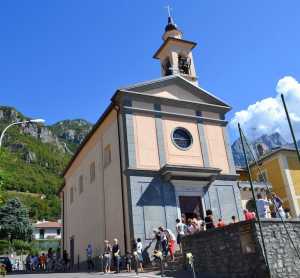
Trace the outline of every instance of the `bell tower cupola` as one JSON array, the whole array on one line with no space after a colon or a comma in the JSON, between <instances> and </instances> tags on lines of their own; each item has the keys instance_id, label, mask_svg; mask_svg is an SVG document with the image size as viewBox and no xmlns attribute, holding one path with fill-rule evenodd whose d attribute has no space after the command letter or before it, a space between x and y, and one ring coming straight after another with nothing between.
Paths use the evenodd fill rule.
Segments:
<instances>
[{"instance_id":1,"label":"bell tower cupola","mask_svg":"<svg viewBox=\"0 0 300 278\"><path fill-rule=\"evenodd\" d=\"M168 21L162 38L164 42L156 52L153 57L160 60L161 68L161 72L162 76L175 75L179 75L185 78L190 81L196 85L198 85L194 62L193 60L192 49L196 46L196 42L188 41L183 39L183 33L178 28L173 19L170 13L170 8L169 11Z\"/></svg>"}]
</instances>

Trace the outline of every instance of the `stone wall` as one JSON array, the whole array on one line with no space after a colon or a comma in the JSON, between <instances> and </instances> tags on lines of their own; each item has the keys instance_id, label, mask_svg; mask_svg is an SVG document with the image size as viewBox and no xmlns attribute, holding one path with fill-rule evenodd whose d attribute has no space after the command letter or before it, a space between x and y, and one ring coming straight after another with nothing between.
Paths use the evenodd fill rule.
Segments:
<instances>
[{"instance_id":1,"label":"stone wall","mask_svg":"<svg viewBox=\"0 0 300 278\"><path fill-rule=\"evenodd\" d=\"M211 231L201 232L184 238L183 243L184 254L191 252L194 256L195 272L216 275L213 277L268 277L268 273L266 261L263 255L258 223L249 221L243 221L236 224L229 225L224 228L215 229ZM295 251L292 247L286 233L282 223L277 220L266 220L262 222L271 274L271 277L300 277L300 261L297 257ZM295 243L299 249L300 243L300 221L285 221L286 224Z\"/></svg>"},{"instance_id":2,"label":"stone wall","mask_svg":"<svg viewBox=\"0 0 300 278\"><path fill-rule=\"evenodd\" d=\"M267 252L267 257L269 262L271 273L271 277L300 277L300 260L297 256L297 254L287 234L283 224L280 220L274 219L262 221L262 226ZM298 249L300 255L300 221L298 220L285 221L286 227L295 245ZM256 233L260 243L261 241L260 233ZM256 228L257 232L259 230L258 223L255 223Z\"/></svg>"}]
</instances>

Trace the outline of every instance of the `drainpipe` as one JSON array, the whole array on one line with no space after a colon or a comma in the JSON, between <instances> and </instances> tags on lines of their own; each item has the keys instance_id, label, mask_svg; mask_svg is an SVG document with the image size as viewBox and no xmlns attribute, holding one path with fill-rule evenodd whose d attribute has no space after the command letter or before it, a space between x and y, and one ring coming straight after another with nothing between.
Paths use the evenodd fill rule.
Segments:
<instances>
[{"instance_id":1,"label":"drainpipe","mask_svg":"<svg viewBox=\"0 0 300 278\"><path fill-rule=\"evenodd\" d=\"M120 129L119 114L120 116L120 106L116 104L117 105L113 108L116 110L117 114L117 121L118 133L119 151L120 169L121 187L122 202L123 220L124 238L124 243L125 251L126 253L128 249L127 242L127 232L125 220L125 208L124 191L123 172L123 161L121 144Z\"/></svg>"}]
</instances>

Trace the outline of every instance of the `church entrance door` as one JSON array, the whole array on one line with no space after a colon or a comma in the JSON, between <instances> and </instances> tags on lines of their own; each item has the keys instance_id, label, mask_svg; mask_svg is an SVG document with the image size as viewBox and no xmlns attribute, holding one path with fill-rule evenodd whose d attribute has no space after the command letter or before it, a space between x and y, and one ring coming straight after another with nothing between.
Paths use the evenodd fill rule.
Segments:
<instances>
[{"instance_id":1,"label":"church entrance door","mask_svg":"<svg viewBox=\"0 0 300 278\"><path fill-rule=\"evenodd\" d=\"M185 216L186 219L193 218L199 216L203 219L203 212L202 201L200 196L179 196L179 203L181 214Z\"/></svg>"}]
</instances>

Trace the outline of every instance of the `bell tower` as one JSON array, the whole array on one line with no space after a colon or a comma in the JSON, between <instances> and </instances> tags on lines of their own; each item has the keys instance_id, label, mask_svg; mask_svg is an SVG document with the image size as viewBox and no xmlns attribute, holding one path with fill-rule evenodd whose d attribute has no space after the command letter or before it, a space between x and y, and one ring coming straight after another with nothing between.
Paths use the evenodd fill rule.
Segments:
<instances>
[{"instance_id":1,"label":"bell tower","mask_svg":"<svg viewBox=\"0 0 300 278\"><path fill-rule=\"evenodd\" d=\"M169 10L168 22L165 28L165 31L162 37L163 43L154 55L154 58L160 60L161 68L161 72L162 76L175 75L179 75L185 78L196 85L198 85L194 62L193 60L192 49L196 46L196 42L188 41L183 39L183 33L179 30L172 17Z\"/></svg>"}]
</instances>

